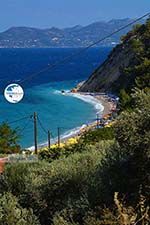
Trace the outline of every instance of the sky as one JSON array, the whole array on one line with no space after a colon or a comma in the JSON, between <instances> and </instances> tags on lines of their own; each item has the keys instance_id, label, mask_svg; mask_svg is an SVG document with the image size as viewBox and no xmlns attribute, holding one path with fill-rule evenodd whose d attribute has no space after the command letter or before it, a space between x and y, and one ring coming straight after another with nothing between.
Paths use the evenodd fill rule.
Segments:
<instances>
[{"instance_id":1,"label":"sky","mask_svg":"<svg viewBox=\"0 0 150 225\"><path fill-rule=\"evenodd\" d=\"M150 0L0 0L0 32L1 32L13 26L25 26L41 28L49 28L53 26L61 28L74 26L79 24L82 25L87 25L93 22L103 20L107 21L112 19L125 18L136 18L150 11Z\"/></svg>"}]
</instances>

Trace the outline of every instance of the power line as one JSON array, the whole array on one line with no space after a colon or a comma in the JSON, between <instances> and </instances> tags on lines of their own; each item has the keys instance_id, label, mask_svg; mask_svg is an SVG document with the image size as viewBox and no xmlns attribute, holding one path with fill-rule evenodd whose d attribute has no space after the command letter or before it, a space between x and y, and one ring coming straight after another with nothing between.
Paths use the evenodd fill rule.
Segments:
<instances>
[{"instance_id":1,"label":"power line","mask_svg":"<svg viewBox=\"0 0 150 225\"><path fill-rule=\"evenodd\" d=\"M37 114L35 111L33 115L34 129L34 140L35 154L39 153L38 152L38 136L37 123Z\"/></svg>"},{"instance_id":2,"label":"power line","mask_svg":"<svg viewBox=\"0 0 150 225\"><path fill-rule=\"evenodd\" d=\"M46 130L44 126L39 117L38 115L37 118L37 119L41 128L43 131L43 132L47 134L48 130Z\"/></svg>"},{"instance_id":3,"label":"power line","mask_svg":"<svg viewBox=\"0 0 150 225\"><path fill-rule=\"evenodd\" d=\"M66 57L62 60L61 60L56 63L51 65L44 68L38 72L36 72L32 74L26 78L20 81L20 83L23 83L29 80L50 69L52 69L62 64L67 63L71 59L76 56L78 56L92 47L98 44L108 38L119 32L132 25L141 20L150 15L150 12L143 15L144 16L139 17L133 21L124 26L121 27L115 31L107 35L101 39L100 39L97 41L84 48L78 52L76 53L74 53Z\"/></svg>"},{"instance_id":4,"label":"power line","mask_svg":"<svg viewBox=\"0 0 150 225\"><path fill-rule=\"evenodd\" d=\"M19 132L21 136L26 129L31 121L32 120L28 120L24 127L20 130L19 131Z\"/></svg>"},{"instance_id":5,"label":"power line","mask_svg":"<svg viewBox=\"0 0 150 225\"><path fill-rule=\"evenodd\" d=\"M9 122L8 120L8 124L11 124L19 122L23 120L28 119L34 117L31 115L29 116L28 116L21 118L17 120L16 120Z\"/></svg>"},{"instance_id":6,"label":"power line","mask_svg":"<svg viewBox=\"0 0 150 225\"><path fill-rule=\"evenodd\" d=\"M47 130L44 126L42 122L39 117L38 115L37 118L38 123L40 126L43 132L47 135L48 141L48 148L50 148L51 144L51 139L55 140L54 139L54 138L51 132L49 131L51 130Z\"/></svg>"},{"instance_id":7,"label":"power line","mask_svg":"<svg viewBox=\"0 0 150 225\"><path fill-rule=\"evenodd\" d=\"M56 137L55 138L52 132L51 133L51 137L53 140L57 138Z\"/></svg>"},{"instance_id":8,"label":"power line","mask_svg":"<svg viewBox=\"0 0 150 225\"><path fill-rule=\"evenodd\" d=\"M48 132L48 149L50 149L51 145L51 134L49 130Z\"/></svg>"}]
</instances>

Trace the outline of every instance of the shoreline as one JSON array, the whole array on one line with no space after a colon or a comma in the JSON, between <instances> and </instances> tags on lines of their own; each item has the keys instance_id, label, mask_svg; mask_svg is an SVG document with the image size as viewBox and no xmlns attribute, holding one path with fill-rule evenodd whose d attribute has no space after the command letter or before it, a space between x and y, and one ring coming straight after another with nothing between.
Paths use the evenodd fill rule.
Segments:
<instances>
[{"instance_id":1,"label":"shoreline","mask_svg":"<svg viewBox=\"0 0 150 225\"><path fill-rule=\"evenodd\" d=\"M98 93L91 93L93 98L94 98L100 102L100 103L103 107L102 113L101 116L102 117L107 114L111 113L112 106L111 102L108 101L108 97L106 97L106 94ZM84 93L79 93L82 95L84 95ZM89 92L88 95L90 95Z\"/></svg>"},{"instance_id":2,"label":"shoreline","mask_svg":"<svg viewBox=\"0 0 150 225\"><path fill-rule=\"evenodd\" d=\"M90 92L85 93L81 92L77 92L76 95L84 96L85 98L85 95L88 99L92 97L95 103L94 107L95 107L97 111L96 115L98 115L98 120L104 119L104 118L108 120L108 118L111 114L112 116L113 111L116 111L117 107L117 104L116 99L114 102L114 98L111 97L104 93L88 93ZM80 128L80 132L78 134L79 136L81 132L81 136L82 134L82 133L87 131L91 129L96 127L97 125L97 120L95 117L95 120L87 124L88 125L82 124L82 126ZM101 106L101 110L99 112L96 107L97 103L98 104ZM75 137L76 135L72 136L70 137ZM81 131L82 130L84 131Z\"/></svg>"},{"instance_id":3,"label":"shoreline","mask_svg":"<svg viewBox=\"0 0 150 225\"><path fill-rule=\"evenodd\" d=\"M95 103L95 105L98 104L102 106L104 108L100 111L96 111L98 112L95 114L100 114L99 120L100 119L101 119L108 115L112 113L113 112L111 111L116 109L116 104L112 103L111 99L109 102L108 98L109 99L108 95L100 93L83 93L77 92L76 95L84 96L84 97L86 96L87 98L91 97L96 100ZM76 134L71 135L67 137L62 138L61 141L61 142L65 144L65 142L69 141L69 139L73 138L77 138L79 137L85 132L94 128L96 128L97 124L97 120L95 118L95 121L88 123L90 124L85 124L83 123L79 128L78 132L76 132ZM74 95L76 94L72 94ZM73 96L75 97L77 96Z\"/></svg>"},{"instance_id":4,"label":"shoreline","mask_svg":"<svg viewBox=\"0 0 150 225\"><path fill-rule=\"evenodd\" d=\"M90 103L88 104L92 104L97 112L96 114L99 115L99 119L101 119L113 112L111 111L116 109L116 105L108 95L104 93L91 93L85 92L87 93L79 92L74 93L70 92L66 92L68 93L62 93L65 95L72 96L81 99L81 100ZM89 123L88 124L84 123L79 127L73 128L72 130L68 130L68 131L61 135L61 143L65 143L66 142L70 139L72 138L76 138L80 136L85 132L96 127L97 123L96 117L95 120ZM47 142L43 143L42 143L38 145L39 150L47 147ZM52 143L52 145L58 144L57 143L57 136ZM30 146L32 147L26 148L29 150L34 150L34 146Z\"/></svg>"}]
</instances>

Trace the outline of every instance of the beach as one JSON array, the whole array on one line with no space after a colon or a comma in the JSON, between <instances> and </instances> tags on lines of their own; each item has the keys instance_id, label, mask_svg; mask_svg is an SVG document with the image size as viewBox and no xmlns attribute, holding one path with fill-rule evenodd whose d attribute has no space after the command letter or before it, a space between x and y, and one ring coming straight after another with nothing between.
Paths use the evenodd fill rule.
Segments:
<instances>
[{"instance_id":1,"label":"beach","mask_svg":"<svg viewBox=\"0 0 150 225\"><path fill-rule=\"evenodd\" d=\"M99 120L105 118L106 116L106 121L108 116L109 118L112 113L112 111L115 111L117 107L117 105L115 101L106 94L104 93L88 93L76 92L78 93L67 92L66 95L75 97L87 102L95 107L95 111L98 116ZM70 141L68 140L74 138L79 138L83 133L89 131L87 130L95 129L97 126L97 120L95 116L95 120L87 124L84 123L84 120L82 126L75 128L72 130L67 132L61 136L61 141L62 143L66 143ZM57 140L55 140L55 144L57 144Z\"/></svg>"},{"instance_id":2,"label":"beach","mask_svg":"<svg viewBox=\"0 0 150 225\"><path fill-rule=\"evenodd\" d=\"M68 96L72 96L73 98L77 98L92 105L95 109L95 118L93 118L93 120L88 122L88 123L85 121L84 120L80 127L76 127L73 129L69 130L64 133L63 132L60 136L61 143L65 143L69 142L70 139L74 138L78 138L85 132L86 132L91 129L95 129L97 126L97 116L99 120L106 117L105 123L106 122L108 121L107 116L112 114L111 113L113 112L111 111L116 109L116 105L108 95L104 93L85 93L79 92L73 93L69 90L62 93L60 90L59 94L62 94L66 96L66 99ZM51 142L52 146L57 145L58 138L56 136ZM46 142L38 145L38 148L41 149L47 147L47 143ZM34 150L34 146L27 148L32 151Z\"/></svg>"},{"instance_id":3,"label":"beach","mask_svg":"<svg viewBox=\"0 0 150 225\"><path fill-rule=\"evenodd\" d=\"M112 110L115 110L117 106L116 105L115 101L113 101L113 99L106 94L104 93L90 93L76 92L78 93L73 93L72 96L77 97L81 99L90 103L94 103L93 104L97 111L101 116L102 117L112 112ZM99 110L101 111L98 111Z\"/></svg>"}]
</instances>

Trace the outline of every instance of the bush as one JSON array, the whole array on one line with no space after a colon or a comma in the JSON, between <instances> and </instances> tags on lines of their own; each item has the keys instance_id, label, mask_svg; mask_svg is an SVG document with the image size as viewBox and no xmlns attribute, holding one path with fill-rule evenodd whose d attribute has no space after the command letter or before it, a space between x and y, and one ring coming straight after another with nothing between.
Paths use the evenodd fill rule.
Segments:
<instances>
[{"instance_id":1,"label":"bush","mask_svg":"<svg viewBox=\"0 0 150 225\"><path fill-rule=\"evenodd\" d=\"M17 198L10 193L5 193L4 195L0 195L0 224L3 225L40 225L36 217L31 209L23 209L19 204Z\"/></svg>"},{"instance_id":2,"label":"bush","mask_svg":"<svg viewBox=\"0 0 150 225\"><path fill-rule=\"evenodd\" d=\"M105 208L101 210L97 210L97 213L93 213L93 212L86 217L85 216L84 225L130 225L134 224L141 225L141 224L148 225L150 221L149 212L149 205L148 207L145 203L145 197L141 195L139 195L139 199L138 204L134 207L130 205L129 205L122 200L120 200L117 192L115 192L114 195L114 203L113 208L109 209L110 208Z\"/></svg>"},{"instance_id":3,"label":"bush","mask_svg":"<svg viewBox=\"0 0 150 225\"><path fill-rule=\"evenodd\" d=\"M4 178L7 185L7 190L11 192L13 192L14 195L21 194L26 190L28 184L31 183L31 179L33 179L29 176L30 174L30 163L10 163L12 164L7 164L7 166L5 168L4 174L2 175Z\"/></svg>"},{"instance_id":4,"label":"bush","mask_svg":"<svg viewBox=\"0 0 150 225\"><path fill-rule=\"evenodd\" d=\"M136 204L140 189L142 189L142 193L143 193L147 199L149 194L150 189L149 184L150 183L149 170L150 161L149 160L150 150L149 145L150 147L150 110L149 106L150 96L143 91L139 91L134 94L135 108L133 112L124 112L119 116L118 120L115 125L115 134L117 143L113 146L107 151L106 155L97 171L97 175L95 175L95 179L94 183L96 183L99 191L95 191L95 187L91 187L95 195L94 204L105 204L108 206L112 205L113 201L113 193L116 191L125 195L126 195L127 201L130 201L133 205L133 201Z\"/></svg>"},{"instance_id":5,"label":"bush","mask_svg":"<svg viewBox=\"0 0 150 225\"><path fill-rule=\"evenodd\" d=\"M91 145L101 141L104 140L113 140L114 138L114 131L113 127L103 127L105 128L100 128L95 130L86 132L81 138L81 142L85 143L86 144L91 144Z\"/></svg>"},{"instance_id":6,"label":"bush","mask_svg":"<svg viewBox=\"0 0 150 225\"><path fill-rule=\"evenodd\" d=\"M30 163L15 163L11 165L7 165L5 172L2 177L3 177L3 183L5 180L5 189L10 191L17 196L22 207L29 208L33 208L34 214L39 217L41 224L48 224L53 218L56 213L66 209L68 213L72 213L74 220L79 221L83 217L89 206L88 195L88 189L90 185L91 179L94 175L97 168L105 154L105 149L109 147L113 142L101 142L81 153L76 153L72 155L65 159L54 160L51 164L44 162L40 162L32 164Z\"/></svg>"},{"instance_id":7,"label":"bush","mask_svg":"<svg viewBox=\"0 0 150 225\"><path fill-rule=\"evenodd\" d=\"M91 131L93 130L91 130L83 134L75 144L65 144L61 147L56 146L52 148L48 149L48 148L41 149L39 152L39 158L46 161L51 162L54 160L61 158L65 158L74 153L78 152L82 153L81 152L87 151L86 150L91 148L91 146L101 141L106 140L113 140L114 138L114 131L113 127L105 127L107 128L102 128Z\"/></svg>"}]
</instances>

